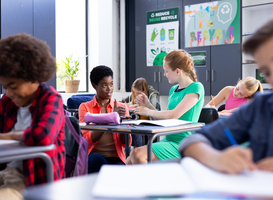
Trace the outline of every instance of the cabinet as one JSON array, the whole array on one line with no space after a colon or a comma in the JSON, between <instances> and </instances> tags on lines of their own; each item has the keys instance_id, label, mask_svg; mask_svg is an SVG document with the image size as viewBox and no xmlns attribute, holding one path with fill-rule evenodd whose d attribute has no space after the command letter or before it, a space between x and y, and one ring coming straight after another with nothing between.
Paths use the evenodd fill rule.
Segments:
<instances>
[{"instance_id":1,"label":"cabinet","mask_svg":"<svg viewBox=\"0 0 273 200\"><path fill-rule=\"evenodd\" d=\"M159 10L168 8L179 7L180 16L179 17L179 48L185 48L184 33L184 7L188 5L203 3L209 2L211 0L148 0L131 1L134 2L135 10L134 18L135 26L134 35L132 35L135 40L134 44L135 46L134 51L129 50L133 53L135 53L135 65L127 66L128 72L135 69L135 78L144 77L148 82L151 85L160 92L160 95L168 95L171 86L165 76L162 66L150 67L146 67L146 17L148 11ZM198 51L206 51L206 66L200 67L196 67L196 71L198 79L204 86L206 96L211 95L215 95L223 88L228 85L235 85L240 78L242 77L241 44L231 44L227 45L207 46L187 48L185 50L189 52ZM240 0L237 1L241 3Z\"/></svg>"},{"instance_id":2,"label":"cabinet","mask_svg":"<svg viewBox=\"0 0 273 200\"><path fill-rule=\"evenodd\" d=\"M268 20L273 18L273 0L243 0L242 3L242 43L243 43L259 28L268 21ZM254 59L251 55L245 55L243 52L242 57L242 78L244 78L250 76L254 77L258 79L263 80L262 76L264 75L259 74L258 67ZM264 89L271 89L270 85L264 82L264 84L262 81L262 85Z\"/></svg>"},{"instance_id":3,"label":"cabinet","mask_svg":"<svg viewBox=\"0 0 273 200\"><path fill-rule=\"evenodd\" d=\"M14 34L21 33L26 33L31 35L39 39L46 41L50 48L51 54L55 57L55 10L55 0L11 0L1 0L1 24L1 38L3 38ZM47 84L56 87L56 79L55 75L52 79L47 82Z\"/></svg>"}]
</instances>

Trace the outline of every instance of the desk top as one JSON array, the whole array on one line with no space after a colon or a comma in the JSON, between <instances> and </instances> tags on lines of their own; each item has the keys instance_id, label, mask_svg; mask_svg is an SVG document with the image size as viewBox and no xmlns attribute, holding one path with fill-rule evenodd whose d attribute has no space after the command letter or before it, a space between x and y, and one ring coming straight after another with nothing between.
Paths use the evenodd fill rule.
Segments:
<instances>
[{"instance_id":1,"label":"desk top","mask_svg":"<svg viewBox=\"0 0 273 200\"><path fill-rule=\"evenodd\" d=\"M69 178L52 183L47 184L34 187L30 187L25 190L23 194L25 200L58 200L62 199L69 200L74 200L78 199L83 200L109 200L109 198L95 198L92 194L92 190L95 184L95 182L98 176L98 173L95 173L84 176ZM203 200L212 199L224 199L222 200L234 199L234 200L238 199L242 200L242 197L238 198L222 194L208 193L197 193L193 194L187 195L183 197L173 198L169 198L174 200L183 199L187 200L198 199L205 199ZM151 200L156 198L140 198L139 200L149 199ZM124 184L130 184L125 179ZM110 200L115 200L114 198L110 198ZM138 199L133 199L136 200Z\"/></svg>"},{"instance_id":2,"label":"desk top","mask_svg":"<svg viewBox=\"0 0 273 200\"><path fill-rule=\"evenodd\" d=\"M205 125L203 124L205 123L194 123L176 126L167 127L148 125L137 125L133 127L132 126L128 126L124 124L116 125L115 124L109 125L99 125L93 124L87 125L84 123L80 123L80 126L82 130L93 130L113 132L126 133L145 134L147 135L152 134L173 131L179 133L179 131L183 132L192 131L195 129L198 129Z\"/></svg>"},{"instance_id":3,"label":"desk top","mask_svg":"<svg viewBox=\"0 0 273 200\"><path fill-rule=\"evenodd\" d=\"M36 153L43 152L55 149L55 145L54 144L46 146L28 146L21 142L15 142L13 143L0 143L0 158L16 155L25 154Z\"/></svg>"},{"instance_id":4,"label":"desk top","mask_svg":"<svg viewBox=\"0 0 273 200\"><path fill-rule=\"evenodd\" d=\"M58 200L62 199L69 200L77 200L75 199L84 200L93 200L94 198L91 193L91 191L94 185L97 178L97 173L96 173L88 175L77 177L69 178L52 183L51 183L44 185L34 187L30 187L25 191L23 193L24 199L27 200Z\"/></svg>"}]
</instances>

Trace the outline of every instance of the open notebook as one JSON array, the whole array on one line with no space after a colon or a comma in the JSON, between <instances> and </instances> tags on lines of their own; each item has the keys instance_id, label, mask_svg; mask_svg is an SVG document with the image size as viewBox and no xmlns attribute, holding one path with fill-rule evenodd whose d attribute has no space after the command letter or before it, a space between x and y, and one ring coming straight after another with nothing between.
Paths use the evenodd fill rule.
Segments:
<instances>
[{"instance_id":1,"label":"open notebook","mask_svg":"<svg viewBox=\"0 0 273 200\"><path fill-rule=\"evenodd\" d=\"M167 119L165 120L130 120L122 121L121 125L122 124L126 124L141 125L154 125L166 127L177 126L187 124L189 124L193 122L183 120L171 119Z\"/></svg>"},{"instance_id":2,"label":"open notebook","mask_svg":"<svg viewBox=\"0 0 273 200\"><path fill-rule=\"evenodd\" d=\"M249 172L237 175L231 175L220 173L210 169L191 158L185 157L180 163L163 163L142 165L120 166L103 165L97 179L94 187L92 193L95 197L126 198L157 197L158 196L179 196L187 194L191 194L197 192L212 192L237 195L241 195L255 197L273 197L273 173L260 171ZM130 177L130 183L125 182L128 177Z\"/></svg>"}]
</instances>

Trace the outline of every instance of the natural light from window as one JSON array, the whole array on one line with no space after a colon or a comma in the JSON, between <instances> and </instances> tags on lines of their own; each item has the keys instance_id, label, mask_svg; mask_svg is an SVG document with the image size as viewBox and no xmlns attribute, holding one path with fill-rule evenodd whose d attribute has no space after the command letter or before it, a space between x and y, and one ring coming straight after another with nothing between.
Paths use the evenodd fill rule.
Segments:
<instances>
[{"instance_id":1,"label":"natural light from window","mask_svg":"<svg viewBox=\"0 0 273 200\"><path fill-rule=\"evenodd\" d=\"M56 0L56 58L57 66L56 83L58 91L64 91L64 80L67 79L65 73L65 65L61 62L67 57L72 54L75 59L79 59L80 63L79 67L80 69L79 76L75 79L80 80L79 91L87 91L86 82L86 25L85 4L85 0Z\"/></svg>"}]
</instances>

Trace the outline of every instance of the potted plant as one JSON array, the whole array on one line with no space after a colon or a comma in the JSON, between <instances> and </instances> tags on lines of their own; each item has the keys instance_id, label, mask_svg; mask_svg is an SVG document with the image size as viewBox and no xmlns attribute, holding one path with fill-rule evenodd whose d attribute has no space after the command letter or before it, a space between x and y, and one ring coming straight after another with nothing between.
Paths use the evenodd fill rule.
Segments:
<instances>
[{"instance_id":1,"label":"potted plant","mask_svg":"<svg viewBox=\"0 0 273 200\"><path fill-rule=\"evenodd\" d=\"M66 60L62 60L65 66L65 71L66 75L68 78L69 79L65 80L65 92L68 93L77 93L79 88L80 80L75 80L77 77L79 73L79 63L80 65L79 59L75 59L73 58L73 54L70 54L69 56L64 59Z\"/></svg>"}]
</instances>

